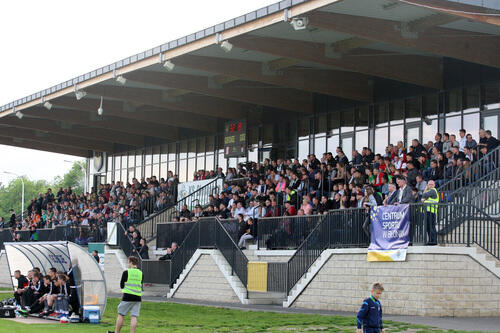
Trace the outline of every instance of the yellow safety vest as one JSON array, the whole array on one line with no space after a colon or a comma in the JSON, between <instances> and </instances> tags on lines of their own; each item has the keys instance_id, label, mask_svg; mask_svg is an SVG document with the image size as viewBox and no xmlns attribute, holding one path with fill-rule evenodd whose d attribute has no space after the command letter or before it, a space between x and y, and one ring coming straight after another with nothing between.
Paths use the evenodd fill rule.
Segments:
<instances>
[{"instance_id":1,"label":"yellow safety vest","mask_svg":"<svg viewBox=\"0 0 500 333\"><path fill-rule=\"evenodd\" d=\"M125 281L125 286L122 290L123 293L129 294L137 296L142 296L142 278L143 274L141 270L135 268L131 268L127 270L128 274L128 278L126 282Z\"/></svg>"},{"instance_id":2,"label":"yellow safety vest","mask_svg":"<svg viewBox=\"0 0 500 333\"><path fill-rule=\"evenodd\" d=\"M294 190L293 189L289 195L288 193L286 197L287 201L291 201L291 196L295 194L297 192Z\"/></svg>"},{"instance_id":3,"label":"yellow safety vest","mask_svg":"<svg viewBox=\"0 0 500 333\"><path fill-rule=\"evenodd\" d=\"M439 203L439 194L435 187L430 190L425 192L426 193L433 190L435 191L435 198L429 197L426 199L424 201L426 207L426 211L429 212L436 214L438 206L437 203Z\"/></svg>"}]
</instances>

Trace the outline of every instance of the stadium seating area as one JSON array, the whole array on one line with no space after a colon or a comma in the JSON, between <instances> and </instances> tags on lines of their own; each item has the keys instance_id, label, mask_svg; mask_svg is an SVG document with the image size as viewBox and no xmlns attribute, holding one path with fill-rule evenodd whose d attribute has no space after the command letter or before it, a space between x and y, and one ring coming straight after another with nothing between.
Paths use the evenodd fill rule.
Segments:
<instances>
[{"instance_id":1,"label":"stadium seating area","mask_svg":"<svg viewBox=\"0 0 500 333\"><path fill-rule=\"evenodd\" d=\"M397 188L396 179L404 177L412 190L411 202L416 202L424 190L427 181L434 180L437 187L466 170L481 157L499 146L499 141L487 130L480 130L477 138L461 129L458 140L455 134L436 134L435 141L423 144L415 139L410 147L404 147L402 141L389 145L384 152L373 153L370 148L365 148L360 152L354 151L352 160L348 161L341 147L337 148L335 157L329 152L318 158L313 154L303 161L278 159L274 162L267 159L262 163L249 162L227 170L224 175L222 167L215 171L197 171L192 179L197 180L221 177L225 180L224 187L221 191L210 196L208 205L195 207L192 211L186 205L173 220L195 220L203 216L217 216L221 218L236 218L240 213L245 218L322 214L330 210L377 204L390 204L399 200L388 200ZM105 233L106 222L120 222L126 227L138 223L145 218L170 206L176 201L178 178L169 172L169 178L157 180L155 176L139 181L134 178L131 183L115 182L92 189L91 193L79 195L74 194L71 188L60 189L55 194L49 189L29 204L26 218L10 226L14 231L29 230L35 235L37 229L64 226L82 227L76 241L86 243L91 236L85 233ZM473 170L464 178L464 184L473 179Z\"/></svg>"}]
</instances>

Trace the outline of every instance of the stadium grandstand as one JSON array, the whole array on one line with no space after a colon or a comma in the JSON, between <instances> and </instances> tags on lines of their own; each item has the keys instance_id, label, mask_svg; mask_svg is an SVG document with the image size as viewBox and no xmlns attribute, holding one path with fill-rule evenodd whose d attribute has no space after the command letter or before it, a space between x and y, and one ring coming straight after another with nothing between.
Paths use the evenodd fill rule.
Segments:
<instances>
[{"instance_id":1,"label":"stadium grandstand","mask_svg":"<svg viewBox=\"0 0 500 333\"><path fill-rule=\"evenodd\" d=\"M132 56L0 107L0 143L86 157L88 194L75 195L70 188L50 189L31 201L22 220L14 215L3 223L0 241L70 240L84 246L91 242L108 242L105 264L119 266L120 256L137 255L147 282L162 285L167 297L333 310L357 311L358 301L372 281L382 281L388 291L384 311L393 314L471 316L500 316L500 141L500 6L479 1L375 0L289 0L280 2ZM396 249L386 261L372 251L378 210L401 213L405 206L408 224L406 247ZM462 298L471 299L470 305L457 305Z\"/></svg>"}]
</instances>

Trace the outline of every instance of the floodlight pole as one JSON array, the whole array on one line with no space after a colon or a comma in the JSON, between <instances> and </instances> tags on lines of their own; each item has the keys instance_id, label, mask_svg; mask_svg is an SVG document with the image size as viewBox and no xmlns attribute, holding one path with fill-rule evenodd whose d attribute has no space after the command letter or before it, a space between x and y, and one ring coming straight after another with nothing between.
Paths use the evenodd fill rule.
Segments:
<instances>
[{"instance_id":1,"label":"floodlight pole","mask_svg":"<svg viewBox=\"0 0 500 333\"><path fill-rule=\"evenodd\" d=\"M24 182L23 177L22 177L17 174L12 172L4 171L5 174L8 174L16 176L20 178L22 183L22 187L21 210L21 221L24 221Z\"/></svg>"}]
</instances>

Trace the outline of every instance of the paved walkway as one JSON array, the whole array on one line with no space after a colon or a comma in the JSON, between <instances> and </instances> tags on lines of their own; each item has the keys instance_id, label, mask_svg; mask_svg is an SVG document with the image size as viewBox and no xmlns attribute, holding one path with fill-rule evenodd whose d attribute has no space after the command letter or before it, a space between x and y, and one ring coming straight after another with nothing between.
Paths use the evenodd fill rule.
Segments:
<instances>
[{"instance_id":1,"label":"paved walkway","mask_svg":"<svg viewBox=\"0 0 500 333\"><path fill-rule=\"evenodd\" d=\"M429 317L413 316L391 315L384 315L384 319L394 321L415 324L427 325L441 329L465 331L500 332L500 317L464 318L442 317ZM329 315L354 316L354 314L349 312L335 311L317 310L297 308L293 307L289 308L284 308L278 305L246 305L234 303L221 303L215 302L180 299L169 299L162 297L144 296L144 300L156 302L164 302L184 304L221 307L240 310L253 311L259 311L283 313L293 313L312 314Z\"/></svg>"}]
</instances>

